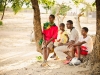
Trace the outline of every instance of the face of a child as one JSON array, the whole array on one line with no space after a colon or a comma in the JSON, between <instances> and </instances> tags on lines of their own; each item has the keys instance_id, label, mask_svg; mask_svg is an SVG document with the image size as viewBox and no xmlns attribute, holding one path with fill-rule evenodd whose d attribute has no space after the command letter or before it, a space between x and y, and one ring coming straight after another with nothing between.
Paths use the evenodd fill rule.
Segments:
<instances>
[{"instance_id":1,"label":"face of a child","mask_svg":"<svg viewBox=\"0 0 100 75\"><path fill-rule=\"evenodd\" d=\"M88 33L83 29L82 28L81 33L82 35L86 35Z\"/></svg>"},{"instance_id":2,"label":"face of a child","mask_svg":"<svg viewBox=\"0 0 100 75\"><path fill-rule=\"evenodd\" d=\"M60 30L64 30L64 26L60 25Z\"/></svg>"},{"instance_id":3,"label":"face of a child","mask_svg":"<svg viewBox=\"0 0 100 75\"><path fill-rule=\"evenodd\" d=\"M49 22L52 23L53 23L55 19L51 16L49 16Z\"/></svg>"},{"instance_id":4,"label":"face of a child","mask_svg":"<svg viewBox=\"0 0 100 75\"><path fill-rule=\"evenodd\" d=\"M66 24L68 29L71 29L72 27L72 23L71 25L68 21L67 24Z\"/></svg>"}]
</instances>

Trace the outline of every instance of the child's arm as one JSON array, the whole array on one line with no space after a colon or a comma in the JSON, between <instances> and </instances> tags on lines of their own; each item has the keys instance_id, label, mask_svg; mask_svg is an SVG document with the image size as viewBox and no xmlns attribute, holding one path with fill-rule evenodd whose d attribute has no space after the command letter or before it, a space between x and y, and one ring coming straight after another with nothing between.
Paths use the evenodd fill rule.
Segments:
<instances>
[{"instance_id":1,"label":"child's arm","mask_svg":"<svg viewBox=\"0 0 100 75\"><path fill-rule=\"evenodd\" d=\"M79 42L73 45L74 46L80 46L85 43L86 43L84 40L83 42Z\"/></svg>"}]
</instances>

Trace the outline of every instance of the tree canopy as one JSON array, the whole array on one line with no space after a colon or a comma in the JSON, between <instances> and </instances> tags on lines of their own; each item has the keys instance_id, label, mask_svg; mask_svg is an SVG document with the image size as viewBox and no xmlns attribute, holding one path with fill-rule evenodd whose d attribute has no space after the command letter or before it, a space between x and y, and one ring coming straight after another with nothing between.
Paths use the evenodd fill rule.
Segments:
<instances>
[{"instance_id":1,"label":"tree canopy","mask_svg":"<svg viewBox=\"0 0 100 75\"><path fill-rule=\"evenodd\" d=\"M37 0L40 2L38 3L42 5L45 10L46 8L46 12L47 14L49 9L50 10L53 5L54 7L55 1L56 0Z\"/></svg>"}]
</instances>

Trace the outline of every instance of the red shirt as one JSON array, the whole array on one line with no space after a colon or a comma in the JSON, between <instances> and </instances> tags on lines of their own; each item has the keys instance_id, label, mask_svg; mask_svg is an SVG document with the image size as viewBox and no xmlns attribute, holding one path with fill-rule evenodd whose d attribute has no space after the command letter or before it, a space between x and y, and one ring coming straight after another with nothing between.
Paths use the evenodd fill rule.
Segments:
<instances>
[{"instance_id":1,"label":"red shirt","mask_svg":"<svg viewBox=\"0 0 100 75\"><path fill-rule=\"evenodd\" d=\"M50 28L45 30L44 28L43 31L44 38L47 42L48 41L52 38L54 38L53 43L55 40L56 38L57 40L58 31L58 27L56 26L51 26Z\"/></svg>"}]
</instances>

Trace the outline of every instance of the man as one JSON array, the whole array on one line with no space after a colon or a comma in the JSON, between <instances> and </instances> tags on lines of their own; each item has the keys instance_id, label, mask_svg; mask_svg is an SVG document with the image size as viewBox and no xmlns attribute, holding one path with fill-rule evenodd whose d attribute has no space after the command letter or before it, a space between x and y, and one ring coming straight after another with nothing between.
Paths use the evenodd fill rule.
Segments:
<instances>
[{"instance_id":1,"label":"man","mask_svg":"<svg viewBox=\"0 0 100 75\"><path fill-rule=\"evenodd\" d=\"M63 63L65 64L69 63L71 57L70 52L72 47L71 46L76 43L77 43L77 42L79 38L78 32L73 26L73 21L69 20L68 19L66 26L67 24L67 28L70 29L71 34L70 34L69 38L69 42L60 46L56 47L54 50L56 54L59 58L63 60L66 59L67 56L67 60ZM67 52L67 55L64 53Z\"/></svg>"},{"instance_id":2,"label":"man","mask_svg":"<svg viewBox=\"0 0 100 75\"><path fill-rule=\"evenodd\" d=\"M58 28L55 24L54 22L55 18L55 16L51 14L49 17L49 22L44 23L43 30L43 42L42 46L43 50L43 56L44 60L42 65L40 66L45 66L49 55L50 51L53 50L53 46L54 42L57 37L58 32Z\"/></svg>"},{"instance_id":3,"label":"man","mask_svg":"<svg viewBox=\"0 0 100 75\"><path fill-rule=\"evenodd\" d=\"M86 56L87 54L92 52L93 46L92 38L91 37L87 35L88 31L88 28L87 27L83 27L81 33L82 35L79 39L78 43L74 44L73 45L72 52L73 50L72 55L74 58L75 56L75 52L77 54L77 58L80 60L81 60L80 57L80 55Z\"/></svg>"}]
</instances>

